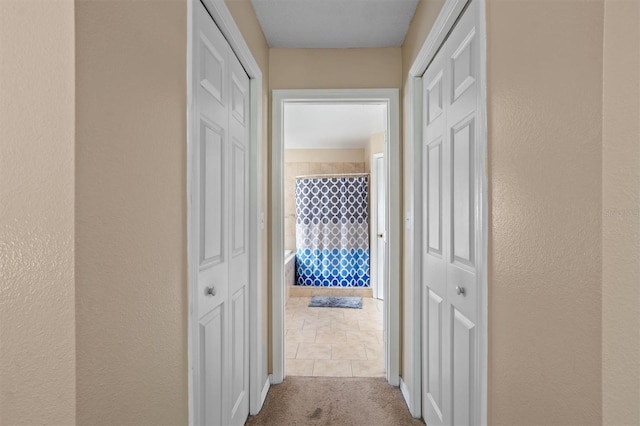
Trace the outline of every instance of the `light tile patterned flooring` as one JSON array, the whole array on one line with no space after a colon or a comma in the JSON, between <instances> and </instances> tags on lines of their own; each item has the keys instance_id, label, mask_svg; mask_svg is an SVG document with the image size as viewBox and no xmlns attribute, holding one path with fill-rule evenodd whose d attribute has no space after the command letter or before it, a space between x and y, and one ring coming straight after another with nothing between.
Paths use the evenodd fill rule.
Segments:
<instances>
[{"instance_id":1,"label":"light tile patterned flooring","mask_svg":"<svg viewBox=\"0 0 640 426\"><path fill-rule=\"evenodd\" d=\"M285 322L286 331L285 338L285 374L293 376L373 377L384 377L383 328L383 305L381 300L370 298L363 298L363 309L307 307L311 297L293 297L287 300Z\"/></svg>"}]
</instances>

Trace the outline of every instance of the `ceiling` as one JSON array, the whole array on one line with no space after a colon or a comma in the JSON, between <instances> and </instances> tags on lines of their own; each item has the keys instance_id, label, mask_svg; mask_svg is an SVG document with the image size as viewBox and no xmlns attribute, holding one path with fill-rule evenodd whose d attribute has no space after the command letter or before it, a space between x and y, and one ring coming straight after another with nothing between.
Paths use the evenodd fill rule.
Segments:
<instances>
[{"instance_id":1,"label":"ceiling","mask_svg":"<svg viewBox=\"0 0 640 426\"><path fill-rule=\"evenodd\" d=\"M279 48L357 48L398 47L402 45L419 0L251 0L268 43L270 47Z\"/></svg>"},{"instance_id":2,"label":"ceiling","mask_svg":"<svg viewBox=\"0 0 640 426\"><path fill-rule=\"evenodd\" d=\"M284 143L286 149L326 149L331 148L354 149L364 148L372 134L386 131L386 104L351 104L319 103L312 104L300 103L285 103L284 110Z\"/></svg>"}]
</instances>

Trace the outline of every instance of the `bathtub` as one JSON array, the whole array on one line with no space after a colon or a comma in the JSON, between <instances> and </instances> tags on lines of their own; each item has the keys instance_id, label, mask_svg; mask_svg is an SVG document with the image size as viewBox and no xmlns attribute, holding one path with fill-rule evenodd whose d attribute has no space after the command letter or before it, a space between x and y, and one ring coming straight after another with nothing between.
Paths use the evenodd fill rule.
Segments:
<instances>
[{"instance_id":1,"label":"bathtub","mask_svg":"<svg viewBox=\"0 0 640 426\"><path fill-rule=\"evenodd\" d=\"M291 297L295 298L304 297L310 297L314 295L327 296L334 296L341 295L348 296L373 297L372 287L347 287L343 288L335 287L303 286L296 285L296 252L291 250L284 250L284 274L285 306Z\"/></svg>"},{"instance_id":2,"label":"bathtub","mask_svg":"<svg viewBox=\"0 0 640 426\"><path fill-rule=\"evenodd\" d=\"M295 253L291 250L284 250L284 266L285 278L284 282L285 290L285 300L288 300L290 295L290 289L294 286L295 282L295 260L296 258Z\"/></svg>"}]
</instances>

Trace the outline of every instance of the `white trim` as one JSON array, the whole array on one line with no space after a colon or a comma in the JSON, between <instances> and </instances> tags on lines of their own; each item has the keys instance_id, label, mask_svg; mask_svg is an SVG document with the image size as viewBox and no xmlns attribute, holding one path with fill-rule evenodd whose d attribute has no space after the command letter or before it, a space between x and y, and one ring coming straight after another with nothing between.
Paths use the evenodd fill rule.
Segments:
<instances>
[{"instance_id":1,"label":"white trim","mask_svg":"<svg viewBox=\"0 0 640 426\"><path fill-rule=\"evenodd\" d=\"M421 409L421 387L422 375L421 352L421 332L422 328L421 311L421 255L422 215L421 194L421 177L412 172L421 168L421 150L416 148L413 143L405 143L405 163L406 174L405 191L413 196L406 196L407 210L405 217L406 222L405 243L405 284L404 307L409 311L405 314L412 320L405 327L405 337L406 363L405 372L411 391L407 393L408 397L407 404L413 417L420 418L422 414ZM420 98L422 83L420 78L409 76L405 90L405 122L406 141L410 141L414 138L422 140L421 121L414 119L414 115L419 118L422 114L422 103Z\"/></svg>"},{"instance_id":2,"label":"white trim","mask_svg":"<svg viewBox=\"0 0 640 426\"><path fill-rule=\"evenodd\" d=\"M262 388L260 399L260 405L261 407L264 403L266 399L271 383L271 375L268 375Z\"/></svg>"},{"instance_id":3,"label":"white trim","mask_svg":"<svg viewBox=\"0 0 640 426\"><path fill-rule=\"evenodd\" d=\"M416 57L409 71L409 77L421 77L445 40L469 0L446 0L426 39Z\"/></svg>"},{"instance_id":4,"label":"white trim","mask_svg":"<svg viewBox=\"0 0 640 426\"><path fill-rule=\"evenodd\" d=\"M236 24L224 0L201 0L226 39L248 75L250 79L262 78L262 73L239 29ZM263 93L259 93L261 98Z\"/></svg>"},{"instance_id":5,"label":"white trim","mask_svg":"<svg viewBox=\"0 0 640 426\"><path fill-rule=\"evenodd\" d=\"M413 411L411 404L410 406L410 401L412 401L412 398L409 389L403 379L401 377L400 382L400 389L403 396L410 412L413 413L414 409Z\"/></svg>"},{"instance_id":6,"label":"white trim","mask_svg":"<svg viewBox=\"0 0 640 426\"><path fill-rule=\"evenodd\" d=\"M272 109L272 132L271 155L270 159L272 184L271 193L271 250L272 306L271 316L272 328L272 365L271 384L281 384L285 377L284 356L284 335L285 331L284 316L285 299L284 282L284 196L283 191L284 167L284 148L280 136L284 127L284 103L278 96L277 91L272 91L273 100Z\"/></svg>"},{"instance_id":7,"label":"white trim","mask_svg":"<svg viewBox=\"0 0 640 426\"><path fill-rule=\"evenodd\" d=\"M371 154L369 159L370 165L370 249L370 266L371 264L370 273L373 293L373 297L377 299L378 289L378 265L377 224L377 204L378 200L377 193L377 182L378 176L376 162L377 158L384 158L384 152L381 153Z\"/></svg>"},{"instance_id":8,"label":"white trim","mask_svg":"<svg viewBox=\"0 0 640 426\"><path fill-rule=\"evenodd\" d=\"M261 259L261 226L260 222L262 167L261 161L262 139L262 73L224 1L225 0L201 0L225 37L250 79L250 108L251 112L250 135L250 204L249 208L250 236L249 306L250 310L249 327L249 350L250 354L249 399L250 413L255 414L261 410L269 383L266 368L262 361L266 354L262 354L262 311L261 306L263 279L260 273ZM194 131L196 124L194 109L195 107L193 74L194 47L193 32L195 8L194 3L200 0L188 0L187 5L187 179L187 244L189 304L188 339L189 423L194 424L194 416L199 404L195 394L200 385L194 363L196 351L197 334L196 299L198 263L196 259L197 253L197 235L195 235L192 201L193 167L192 155ZM266 386L262 386L262 377L267 377Z\"/></svg>"},{"instance_id":9,"label":"white trim","mask_svg":"<svg viewBox=\"0 0 640 426\"><path fill-rule=\"evenodd\" d=\"M488 107L487 86L487 41L486 18L486 0L474 0L479 2L478 9L478 25L480 49L479 80L478 113L479 155L475 163L476 179L480 186L479 214L480 236L477 243L477 252L479 261L477 274L480 288L478 303L479 332L478 365L477 372L478 376L478 389L480 405L479 410L479 425L488 425L488 344L489 340L488 317L489 310L488 299L489 286L488 282L489 224L489 198L488 191L489 187L487 166L488 162L488 124L487 111Z\"/></svg>"},{"instance_id":10,"label":"white trim","mask_svg":"<svg viewBox=\"0 0 640 426\"><path fill-rule=\"evenodd\" d=\"M262 76L250 79L251 113L251 130L252 140L250 180L250 256L251 262L250 271L250 283L254 284L250 287L249 306L250 311L249 330L250 338L250 413L254 415L261 410L269 383L267 366L262 361L267 359L266 348L263 348L262 324L266 313L262 311L263 287L264 278L261 272L262 252L262 237L263 227L262 220L263 214L261 210L263 165L261 160L262 156ZM262 377L266 377L266 390L262 397L259 385Z\"/></svg>"},{"instance_id":11,"label":"white trim","mask_svg":"<svg viewBox=\"0 0 640 426\"><path fill-rule=\"evenodd\" d=\"M195 396L193 390L200 385L195 379L193 354L194 350L194 340L197 336L194 318L195 297L193 287L197 285L197 267L194 260L198 255L194 237L194 222L192 208L193 190L193 147L194 143L192 140L195 136L194 127L195 115L195 102L193 76L193 64L195 56L193 35L194 21L194 0L189 0L187 4L187 55L186 59L187 85L186 89L187 95L187 124L186 128L187 138L187 174L186 178L187 190L187 245L188 299L189 308L188 313L188 417L189 425L194 425L195 406L197 405L194 400Z\"/></svg>"},{"instance_id":12,"label":"white trim","mask_svg":"<svg viewBox=\"0 0 640 426\"><path fill-rule=\"evenodd\" d=\"M385 344L387 381L394 386L399 386L400 322L400 221L400 142L399 89L312 89L310 90L273 90L272 95L272 142L270 163L272 172L271 202L272 210L271 220L272 240L271 250L272 280L272 349L273 361L272 384L281 383L284 379L284 286L275 283L284 283L284 243L283 239L284 219L283 173L284 156L283 135L284 103L289 102L378 102L387 104L388 118L387 126L390 142L385 144L385 157L387 161L387 224L388 242L384 308L385 327L387 338Z\"/></svg>"},{"instance_id":13,"label":"white trim","mask_svg":"<svg viewBox=\"0 0 640 426\"><path fill-rule=\"evenodd\" d=\"M480 89L478 99L479 147L475 165L476 180L481 197L478 201L476 222L481 237L477 239L478 268L477 272L479 293L478 302L478 319L479 343L476 356L477 362L478 386L475 390L479 396L480 403L476 415L481 425L487 424L488 317L488 284L487 265L488 243L488 179L486 167L487 151L487 131L486 54L486 0L473 0L479 2L478 25L480 41ZM412 161L405 164L408 176L412 176L411 192L407 191L409 210L407 214L408 223L413 229L404 235L421 236L422 183L421 178L422 139L421 128L422 100L421 77L447 37L469 0L447 0L409 71L405 95L406 120L405 125L407 155L412 157ZM422 300L421 289L421 238L417 237L407 245L408 249L404 256L415 260L406 274L407 281L405 299L409 297L413 303L405 305L410 310L406 314L412 320L405 327L413 327L411 334L412 341L405 342L405 348L409 353L410 361L406 367L407 376L412 378L411 390L405 398L413 416L417 417L421 415L422 388L421 357Z\"/></svg>"}]
</instances>

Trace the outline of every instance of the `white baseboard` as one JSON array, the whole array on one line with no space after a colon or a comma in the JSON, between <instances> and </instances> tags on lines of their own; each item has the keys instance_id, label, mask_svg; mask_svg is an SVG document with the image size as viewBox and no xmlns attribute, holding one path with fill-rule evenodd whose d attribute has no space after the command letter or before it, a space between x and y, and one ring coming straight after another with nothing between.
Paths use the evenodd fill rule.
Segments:
<instances>
[{"instance_id":1,"label":"white baseboard","mask_svg":"<svg viewBox=\"0 0 640 426\"><path fill-rule=\"evenodd\" d=\"M410 392L405 382L404 382L402 378L400 378L400 389L409 410L412 414L413 416L413 411L411 401L412 401L411 397Z\"/></svg>"},{"instance_id":2,"label":"white baseboard","mask_svg":"<svg viewBox=\"0 0 640 426\"><path fill-rule=\"evenodd\" d=\"M264 385L261 393L261 397L260 408L263 406L269 390L270 389L271 381L271 375L268 375Z\"/></svg>"},{"instance_id":3,"label":"white baseboard","mask_svg":"<svg viewBox=\"0 0 640 426\"><path fill-rule=\"evenodd\" d=\"M265 383L260 393L259 407L252 407L250 413L250 415L256 415L260 412L263 407L267 394L270 388L270 379L271 379L270 375L268 375Z\"/></svg>"}]
</instances>

